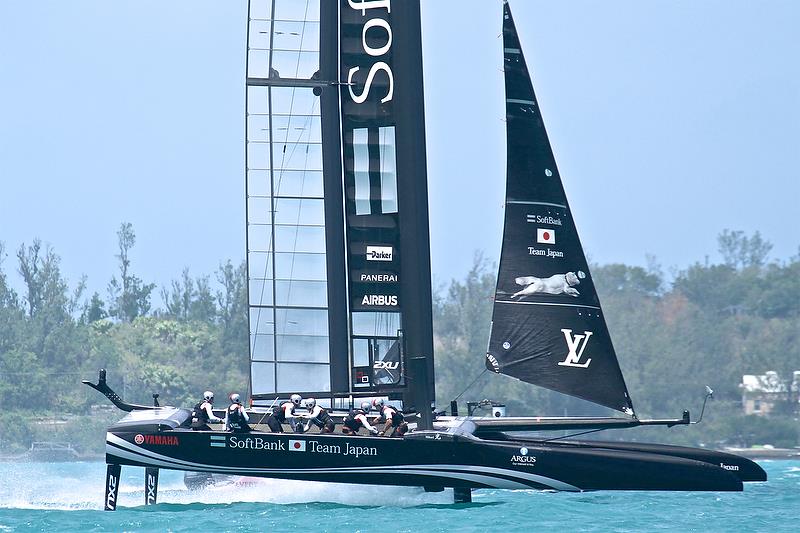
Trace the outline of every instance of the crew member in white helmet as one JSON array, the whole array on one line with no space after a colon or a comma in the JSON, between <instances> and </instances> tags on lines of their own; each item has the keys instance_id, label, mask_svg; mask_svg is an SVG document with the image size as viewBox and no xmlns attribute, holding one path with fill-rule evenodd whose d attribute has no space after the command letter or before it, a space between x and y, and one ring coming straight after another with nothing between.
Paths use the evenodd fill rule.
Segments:
<instances>
[{"instance_id":1,"label":"crew member in white helmet","mask_svg":"<svg viewBox=\"0 0 800 533\"><path fill-rule=\"evenodd\" d=\"M250 432L251 428L248 423L249 421L249 417L240 399L240 395L236 393L233 393L229 396L231 403L226 412L225 426L227 431L234 432Z\"/></svg>"},{"instance_id":2,"label":"crew member in white helmet","mask_svg":"<svg viewBox=\"0 0 800 533\"><path fill-rule=\"evenodd\" d=\"M295 417L295 410L301 406L302 397L298 394L292 394L289 402L283 402L279 407L275 407L272 414L267 418L267 424L272 432L283 433L282 423L288 423L293 431L296 431L297 425L297 421Z\"/></svg>"},{"instance_id":3,"label":"crew member in white helmet","mask_svg":"<svg viewBox=\"0 0 800 533\"><path fill-rule=\"evenodd\" d=\"M212 409L214 399L214 395L212 391L204 391L203 400L195 405L191 414L191 428L196 431L209 430L213 429L207 423L222 423L223 420L215 416Z\"/></svg>"},{"instance_id":4,"label":"crew member in white helmet","mask_svg":"<svg viewBox=\"0 0 800 533\"><path fill-rule=\"evenodd\" d=\"M378 429L372 426L367 419L367 415L371 409L371 403L368 401L363 401L359 409L351 410L347 417L343 420L342 433L350 435L357 435L361 427L365 428L373 435L378 435Z\"/></svg>"},{"instance_id":5,"label":"crew member in white helmet","mask_svg":"<svg viewBox=\"0 0 800 533\"><path fill-rule=\"evenodd\" d=\"M383 430L378 434L381 436L390 436L388 437L402 436L408 431L408 425L404 421L404 415L392 406L385 403L382 398L377 398L373 400L373 405L378 411L378 415L372 422L376 424L384 423Z\"/></svg>"},{"instance_id":6,"label":"crew member in white helmet","mask_svg":"<svg viewBox=\"0 0 800 533\"><path fill-rule=\"evenodd\" d=\"M308 431L312 423L320 429L320 433L332 433L335 427L335 423L327 411L327 410L317 404L315 398L307 398L304 402L308 413L302 416L308 419L304 427L304 431Z\"/></svg>"}]
</instances>

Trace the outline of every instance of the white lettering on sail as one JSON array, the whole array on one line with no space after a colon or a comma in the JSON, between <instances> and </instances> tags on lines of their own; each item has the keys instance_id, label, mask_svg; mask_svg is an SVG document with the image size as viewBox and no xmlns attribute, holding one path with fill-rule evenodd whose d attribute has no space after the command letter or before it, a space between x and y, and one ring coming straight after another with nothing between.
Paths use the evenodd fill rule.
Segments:
<instances>
[{"instance_id":1,"label":"white lettering on sail","mask_svg":"<svg viewBox=\"0 0 800 533\"><path fill-rule=\"evenodd\" d=\"M591 336L594 333L586 330L583 335L572 335L572 329L560 329L564 335L569 351L564 361L558 363L558 365L580 368L587 368L591 362L591 358L587 359L585 363L580 364L580 360Z\"/></svg>"},{"instance_id":2,"label":"white lettering on sail","mask_svg":"<svg viewBox=\"0 0 800 533\"><path fill-rule=\"evenodd\" d=\"M385 20L379 18L375 18L368 21L364 26L362 32L362 42L365 50L368 55L375 57L382 55L388 52L391 47L392 41L392 31L389 23ZM368 30L374 27L379 27L385 29L387 33L387 43L379 48L374 48L368 45L366 35Z\"/></svg>"},{"instance_id":3,"label":"white lettering on sail","mask_svg":"<svg viewBox=\"0 0 800 533\"><path fill-rule=\"evenodd\" d=\"M361 0L357 2L353 0L348 0L348 4L352 9L361 10L363 16L365 15L367 9L382 8L386 8L389 13L391 12L390 4L392 0Z\"/></svg>"},{"instance_id":4,"label":"white lettering on sail","mask_svg":"<svg viewBox=\"0 0 800 533\"><path fill-rule=\"evenodd\" d=\"M360 95L356 95L352 89L353 77L360 67L353 67L349 70L348 77L348 90L354 102L361 104L366 101L371 85L376 74L380 70L385 71L389 78L389 87L386 96L381 99L382 104L392 99L393 95L393 75L391 69L387 63L383 62L377 62L371 66L363 91Z\"/></svg>"},{"instance_id":5,"label":"white lettering on sail","mask_svg":"<svg viewBox=\"0 0 800 533\"><path fill-rule=\"evenodd\" d=\"M376 17L366 21L362 30L362 47L369 56L377 57L388 53L391 48L393 36L390 25L387 20ZM386 95L381 100L381 104L392 100L394 80L391 67L385 61L378 61L371 66L366 78L363 91L357 95L353 89L353 77L359 71L361 67L353 67L348 70L348 90L353 101L358 104L364 103L367 99L375 77L382 70L388 77L388 87ZM361 11L361 15L365 16L368 9L384 8L391 14L391 0L363 0L359 2L348 0L349 6L353 9ZM367 41L367 31L375 27L385 28L387 35L385 45L376 48L371 46Z\"/></svg>"}]
</instances>

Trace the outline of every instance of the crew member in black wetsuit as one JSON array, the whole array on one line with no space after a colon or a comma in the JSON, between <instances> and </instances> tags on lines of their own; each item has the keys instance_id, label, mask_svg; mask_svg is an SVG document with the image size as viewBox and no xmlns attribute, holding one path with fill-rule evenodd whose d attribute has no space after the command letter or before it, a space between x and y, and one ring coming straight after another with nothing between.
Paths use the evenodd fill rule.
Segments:
<instances>
[{"instance_id":1,"label":"crew member in black wetsuit","mask_svg":"<svg viewBox=\"0 0 800 533\"><path fill-rule=\"evenodd\" d=\"M214 395L212 391L205 391L203 401L199 402L195 405L191 414L191 429L199 431L212 429L208 424L209 422L214 423L222 423L223 420L214 416L212 409L214 399Z\"/></svg>"},{"instance_id":2,"label":"crew member in black wetsuit","mask_svg":"<svg viewBox=\"0 0 800 533\"><path fill-rule=\"evenodd\" d=\"M335 423L329 414L326 409L316 404L316 400L313 398L307 398L304 402L309 414L303 415L308 418L303 431L308 431L312 423L320 429L320 433L332 433L335 427Z\"/></svg>"},{"instance_id":3,"label":"crew member in black wetsuit","mask_svg":"<svg viewBox=\"0 0 800 533\"><path fill-rule=\"evenodd\" d=\"M302 398L299 394L292 394L289 402L282 403L279 407L275 407L272 414L268 417L266 422L271 431L277 433L283 433L282 423L288 423L292 429L292 431L296 431L297 423L294 416L296 409L300 407Z\"/></svg>"},{"instance_id":4,"label":"crew member in black wetsuit","mask_svg":"<svg viewBox=\"0 0 800 533\"><path fill-rule=\"evenodd\" d=\"M228 408L226 412L225 426L227 431L240 433L245 432L250 432L251 428L248 423L249 421L249 417L241 401L239 394L233 392L230 396L231 405Z\"/></svg>"},{"instance_id":5,"label":"crew member in black wetsuit","mask_svg":"<svg viewBox=\"0 0 800 533\"><path fill-rule=\"evenodd\" d=\"M350 435L357 435L361 427L365 428L373 435L378 435L378 429L370 425L366 415L371 411L371 403L367 401L363 401L359 409L351 410L347 417L343 420L342 433Z\"/></svg>"},{"instance_id":6,"label":"crew member in black wetsuit","mask_svg":"<svg viewBox=\"0 0 800 533\"><path fill-rule=\"evenodd\" d=\"M408 431L408 425L404 421L404 416L397 409L390 405L386 404L382 398L377 398L373 400L373 406L377 409L379 414L372 422L376 424L384 423L383 430L378 434L381 436L390 436L388 437L402 436ZM391 427L391 433L389 431Z\"/></svg>"}]
</instances>

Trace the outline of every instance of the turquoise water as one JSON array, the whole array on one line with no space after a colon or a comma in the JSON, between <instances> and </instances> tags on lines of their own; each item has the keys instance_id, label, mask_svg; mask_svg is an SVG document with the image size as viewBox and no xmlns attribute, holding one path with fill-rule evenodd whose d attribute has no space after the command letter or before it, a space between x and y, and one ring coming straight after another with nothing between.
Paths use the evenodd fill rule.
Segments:
<instances>
[{"instance_id":1,"label":"turquoise water","mask_svg":"<svg viewBox=\"0 0 800 533\"><path fill-rule=\"evenodd\" d=\"M800 532L800 461L762 461L771 481L760 484L748 484L744 493L680 493L624 492L567 493L529 491L475 490L472 504L452 504L452 491L425 493L422 489L382 487L268 480L253 487L227 486L192 493L184 488L181 473L162 471L158 506L143 506L143 469L123 467L123 482L117 512L102 512L105 465L100 463L0 463L0 532L13 531L193 531L199 533L222 531L325 531L348 532L499 531L503 533L539 531L721 531Z\"/></svg>"}]
</instances>

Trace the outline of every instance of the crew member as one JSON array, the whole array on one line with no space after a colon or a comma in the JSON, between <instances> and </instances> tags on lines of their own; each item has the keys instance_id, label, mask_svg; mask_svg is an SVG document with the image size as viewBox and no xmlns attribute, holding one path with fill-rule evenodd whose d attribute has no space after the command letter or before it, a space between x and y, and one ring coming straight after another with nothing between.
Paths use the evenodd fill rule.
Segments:
<instances>
[{"instance_id":1,"label":"crew member","mask_svg":"<svg viewBox=\"0 0 800 533\"><path fill-rule=\"evenodd\" d=\"M304 431L308 431L312 423L320 429L320 433L332 433L335 427L335 423L329 414L326 409L316 404L316 400L313 398L307 398L304 402L308 412L305 416L308 420L305 425Z\"/></svg>"},{"instance_id":2,"label":"crew member","mask_svg":"<svg viewBox=\"0 0 800 533\"><path fill-rule=\"evenodd\" d=\"M205 391L203 397L203 401L197 403L194 407L191 414L191 426L192 430L202 431L203 430L211 430L212 428L207 424L212 423L222 423L223 420L215 416L212 409L214 399L214 395L212 391Z\"/></svg>"},{"instance_id":3,"label":"crew member","mask_svg":"<svg viewBox=\"0 0 800 533\"><path fill-rule=\"evenodd\" d=\"M367 429L372 435L378 435L378 429L370 425L366 415L371 411L371 403L367 401L363 401L359 409L351 410L347 417L343 420L342 433L350 435L357 435L360 428L363 427Z\"/></svg>"},{"instance_id":4,"label":"crew member","mask_svg":"<svg viewBox=\"0 0 800 533\"><path fill-rule=\"evenodd\" d=\"M231 403L226 412L225 426L227 431L240 433L245 432L250 432L251 428L248 423L249 421L249 417L240 399L240 395L236 393L231 393L230 398Z\"/></svg>"},{"instance_id":5,"label":"crew member","mask_svg":"<svg viewBox=\"0 0 800 533\"><path fill-rule=\"evenodd\" d=\"M268 418L266 423L272 432L283 433L282 423L288 423L293 431L296 431L297 423L295 416L295 410L301 406L302 397L298 394L291 394L290 401L282 403L279 407L275 407L272 414Z\"/></svg>"},{"instance_id":6,"label":"crew member","mask_svg":"<svg viewBox=\"0 0 800 533\"><path fill-rule=\"evenodd\" d=\"M381 436L387 435L390 429L389 437L402 436L408 431L408 425L404 421L404 415L391 405L386 404L382 398L377 398L373 400L373 406L377 409L379 414L372 422L376 424L383 423L384 425L383 430L378 434Z\"/></svg>"}]
</instances>

